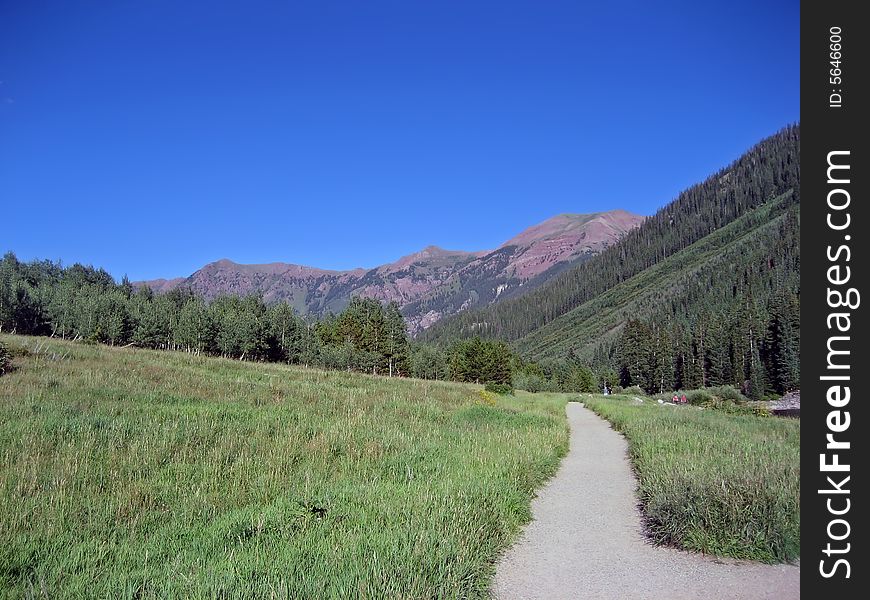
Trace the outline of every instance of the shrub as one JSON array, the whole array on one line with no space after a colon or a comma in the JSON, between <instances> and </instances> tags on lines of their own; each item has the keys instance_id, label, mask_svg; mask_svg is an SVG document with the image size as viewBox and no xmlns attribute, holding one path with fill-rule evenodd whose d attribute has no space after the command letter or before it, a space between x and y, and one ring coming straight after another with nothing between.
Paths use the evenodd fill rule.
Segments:
<instances>
[{"instance_id":1,"label":"shrub","mask_svg":"<svg viewBox=\"0 0 870 600\"><path fill-rule=\"evenodd\" d=\"M648 394L641 388L638 386L634 385L624 389L621 393L634 395L645 396Z\"/></svg>"},{"instance_id":2,"label":"shrub","mask_svg":"<svg viewBox=\"0 0 870 600\"><path fill-rule=\"evenodd\" d=\"M491 382L487 382L485 386L485 390L489 392L503 395L508 394L513 395L514 391L512 386L508 384Z\"/></svg>"},{"instance_id":3,"label":"shrub","mask_svg":"<svg viewBox=\"0 0 870 600\"><path fill-rule=\"evenodd\" d=\"M746 401L746 399L734 386L728 385L722 385L708 388L708 391L715 396L723 400L740 403Z\"/></svg>"},{"instance_id":4,"label":"shrub","mask_svg":"<svg viewBox=\"0 0 870 600\"><path fill-rule=\"evenodd\" d=\"M716 399L712 393L705 389L699 389L695 390L691 390L685 393L690 404L698 406L709 406L715 404Z\"/></svg>"},{"instance_id":5,"label":"shrub","mask_svg":"<svg viewBox=\"0 0 870 600\"><path fill-rule=\"evenodd\" d=\"M495 406L496 402L496 395L493 393L486 390L478 390L478 395L482 403L489 406Z\"/></svg>"},{"instance_id":6,"label":"shrub","mask_svg":"<svg viewBox=\"0 0 870 600\"><path fill-rule=\"evenodd\" d=\"M0 375L3 375L11 370L11 360L10 353L7 347L0 341Z\"/></svg>"},{"instance_id":7,"label":"shrub","mask_svg":"<svg viewBox=\"0 0 870 600\"><path fill-rule=\"evenodd\" d=\"M545 387L545 382L541 375L519 372L513 376L513 385L515 388L525 390L532 393L543 391Z\"/></svg>"},{"instance_id":8,"label":"shrub","mask_svg":"<svg viewBox=\"0 0 870 600\"><path fill-rule=\"evenodd\" d=\"M624 393L624 389L619 385L614 385L611 389L611 393L614 394L620 394Z\"/></svg>"}]
</instances>

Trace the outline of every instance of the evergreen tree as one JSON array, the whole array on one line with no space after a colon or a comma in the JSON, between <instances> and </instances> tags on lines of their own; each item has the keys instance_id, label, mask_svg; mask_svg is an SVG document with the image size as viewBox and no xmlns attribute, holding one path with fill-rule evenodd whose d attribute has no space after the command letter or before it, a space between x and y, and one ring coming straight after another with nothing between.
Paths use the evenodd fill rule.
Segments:
<instances>
[{"instance_id":1,"label":"evergreen tree","mask_svg":"<svg viewBox=\"0 0 870 600\"><path fill-rule=\"evenodd\" d=\"M569 370L568 379L558 388L562 391L569 392L586 392L591 393L600 392L595 374L589 367L581 365L575 365Z\"/></svg>"},{"instance_id":2,"label":"evergreen tree","mask_svg":"<svg viewBox=\"0 0 870 600\"><path fill-rule=\"evenodd\" d=\"M795 293L783 292L772 300L769 312L769 320L761 354L772 389L780 394L796 388L799 384L799 347L800 339L799 334L800 324L799 304Z\"/></svg>"},{"instance_id":3,"label":"evergreen tree","mask_svg":"<svg viewBox=\"0 0 870 600\"><path fill-rule=\"evenodd\" d=\"M388 363L389 376L397 375L404 376L410 375L410 347L407 335L407 325L396 302L390 302L384 312L384 332L385 340L383 346L383 351Z\"/></svg>"},{"instance_id":4,"label":"evergreen tree","mask_svg":"<svg viewBox=\"0 0 870 600\"><path fill-rule=\"evenodd\" d=\"M645 323L636 319L631 319L626 323L617 347L617 362L621 386L626 387L637 385L643 387L652 385L655 376L650 373L651 358L653 354L652 346L652 329Z\"/></svg>"},{"instance_id":5,"label":"evergreen tree","mask_svg":"<svg viewBox=\"0 0 870 600\"><path fill-rule=\"evenodd\" d=\"M483 340L478 337L456 343L450 351L449 364L451 378L457 381L480 383L491 383L511 385L512 371L513 353L505 343L491 340Z\"/></svg>"}]
</instances>

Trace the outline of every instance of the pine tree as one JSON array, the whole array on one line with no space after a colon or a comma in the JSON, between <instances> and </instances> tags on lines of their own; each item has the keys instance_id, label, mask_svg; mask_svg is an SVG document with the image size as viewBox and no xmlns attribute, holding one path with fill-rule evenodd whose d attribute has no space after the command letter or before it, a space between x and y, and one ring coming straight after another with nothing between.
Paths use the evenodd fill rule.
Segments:
<instances>
[{"instance_id":1,"label":"pine tree","mask_svg":"<svg viewBox=\"0 0 870 600\"><path fill-rule=\"evenodd\" d=\"M761 354L771 386L775 392L782 393L794 389L799 385L799 302L795 293L783 292L772 300L769 310L769 320Z\"/></svg>"},{"instance_id":2,"label":"pine tree","mask_svg":"<svg viewBox=\"0 0 870 600\"><path fill-rule=\"evenodd\" d=\"M649 372L653 354L652 343L652 329L645 323L636 319L630 319L625 325L617 347L617 361L620 378L620 385L627 387L635 384L645 388L653 385L654 376Z\"/></svg>"},{"instance_id":3,"label":"pine tree","mask_svg":"<svg viewBox=\"0 0 870 600\"><path fill-rule=\"evenodd\" d=\"M396 302L390 302L386 309L384 316L384 331L385 337L384 352L388 362L389 376L397 375L404 376L410 374L410 351L407 333L407 325Z\"/></svg>"}]
</instances>

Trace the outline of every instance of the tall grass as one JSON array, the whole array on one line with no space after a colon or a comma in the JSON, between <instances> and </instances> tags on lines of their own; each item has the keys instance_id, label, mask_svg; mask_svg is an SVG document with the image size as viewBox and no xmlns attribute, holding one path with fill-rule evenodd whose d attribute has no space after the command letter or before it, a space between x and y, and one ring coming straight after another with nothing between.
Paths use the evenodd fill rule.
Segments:
<instances>
[{"instance_id":1,"label":"tall grass","mask_svg":"<svg viewBox=\"0 0 870 600\"><path fill-rule=\"evenodd\" d=\"M0 597L149 597L400 598L485 597L495 559L530 517L529 503L535 489L554 472L567 447L567 430L561 397L499 396L493 405L482 401L476 386L384 378L131 349L120 349L0 335L12 352L16 370L0 378Z\"/></svg>"},{"instance_id":2,"label":"tall grass","mask_svg":"<svg viewBox=\"0 0 870 600\"><path fill-rule=\"evenodd\" d=\"M629 441L630 457L639 479L639 494L650 537L656 542L717 555L774 562L797 558L800 552L800 470L799 459L800 421L731 414L692 407L669 407L650 402L639 404L627 398L597 396L587 400L587 406L611 422Z\"/></svg>"}]
</instances>

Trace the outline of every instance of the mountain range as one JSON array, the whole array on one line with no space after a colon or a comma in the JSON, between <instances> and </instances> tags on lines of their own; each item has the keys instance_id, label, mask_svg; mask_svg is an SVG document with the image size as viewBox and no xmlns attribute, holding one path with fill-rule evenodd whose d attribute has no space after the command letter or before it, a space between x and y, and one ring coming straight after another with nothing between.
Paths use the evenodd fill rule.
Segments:
<instances>
[{"instance_id":1,"label":"mountain range","mask_svg":"<svg viewBox=\"0 0 870 600\"><path fill-rule=\"evenodd\" d=\"M342 310L354 296L369 297L385 302L395 301L400 305L412 333L418 332L447 316L472 308L481 307L535 288L567 269L603 251L642 223L646 218L621 209L588 214L560 214L525 230L493 250L473 251L447 250L432 245L387 264L370 269L338 271L280 262L264 264L238 264L226 258L209 263L188 277L137 282L161 293L183 285L209 300L224 294L261 294L266 302L288 301L300 314L318 317Z\"/></svg>"},{"instance_id":2,"label":"mountain range","mask_svg":"<svg viewBox=\"0 0 870 600\"><path fill-rule=\"evenodd\" d=\"M684 191L604 251L555 275L530 292L446 317L420 335L420 340L445 345L459 339L477 336L505 341L526 358L534 360L558 359L570 356L587 364L612 365L627 322L641 320L663 338L650 355L675 364L705 365L705 375L720 383L741 383L752 376L757 365L766 360L775 364L766 375L778 393L789 388L796 372L800 343L799 310L800 278L800 127L794 124L759 142L734 162ZM672 354L661 351L665 345Z\"/></svg>"}]
</instances>

